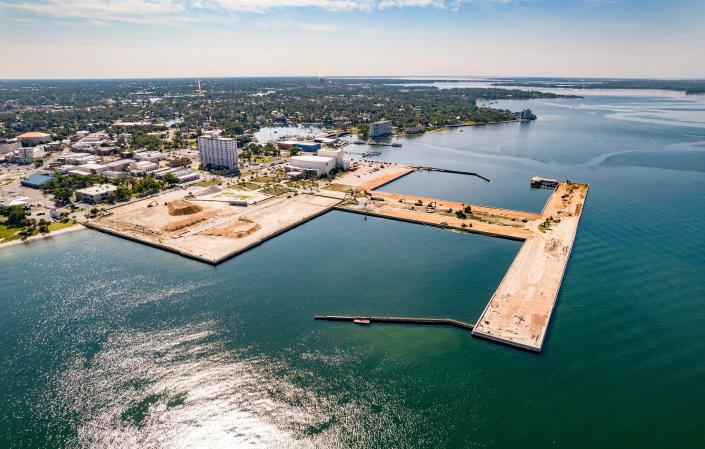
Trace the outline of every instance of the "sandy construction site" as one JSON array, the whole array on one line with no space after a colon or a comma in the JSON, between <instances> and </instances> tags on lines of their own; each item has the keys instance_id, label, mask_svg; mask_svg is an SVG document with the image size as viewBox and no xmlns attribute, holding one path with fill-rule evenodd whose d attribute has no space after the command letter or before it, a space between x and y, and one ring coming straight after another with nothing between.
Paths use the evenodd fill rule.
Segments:
<instances>
[{"instance_id":1,"label":"sandy construction site","mask_svg":"<svg viewBox=\"0 0 705 449\"><path fill-rule=\"evenodd\" d=\"M407 195L382 192L373 189L414 171L414 167L366 162L357 171L344 174L334 180L338 190L319 189L318 193L286 192L277 196L234 188L191 188L189 192L178 190L111 209L108 215L89 222L86 226L173 252L205 262L217 264L334 208L352 212L523 241L521 249L473 329L472 335L537 352L541 351L578 227L588 189L586 184L558 183L541 214Z\"/></svg>"},{"instance_id":2,"label":"sandy construction site","mask_svg":"<svg viewBox=\"0 0 705 449\"><path fill-rule=\"evenodd\" d=\"M578 227L588 189L588 185L561 183L551 196L539 220L530 221L529 228L531 235L525 241L499 286L477 322L473 331L473 335L485 338L537 352L541 352L553 309L555 305Z\"/></svg>"},{"instance_id":3,"label":"sandy construction site","mask_svg":"<svg viewBox=\"0 0 705 449\"><path fill-rule=\"evenodd\" d=\"M111 209L110 214L88 223L88 227L154 246L202 261L215 264L244 251L287 230L326 212L338 203L339 199L302 194L267 198L251 206L235 206L223 201L202 201L187 196L186 192L179 190Z\"/></svg>"}]
</instances>

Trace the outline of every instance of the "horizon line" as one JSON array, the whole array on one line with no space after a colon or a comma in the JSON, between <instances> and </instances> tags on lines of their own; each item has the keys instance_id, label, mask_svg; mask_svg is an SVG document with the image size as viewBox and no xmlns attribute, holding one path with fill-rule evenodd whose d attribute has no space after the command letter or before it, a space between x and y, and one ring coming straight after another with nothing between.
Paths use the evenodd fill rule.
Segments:
<instances>
[{"instance_id":1,"label":"horizon line","mask_svg":"<svg viewBox=\"0 0 705 449\"><path fill-rule=\"evenodd\" d=\"M544 75L532 76L522 75L518 76L504 75L442 75L333 75L329 76L321 75L235 75L213 76L151 76L119 77L80 77L54 78L48 77L6 78L0 77L0 82L13 81L106 81L129 80L161 80L202 79L284 79L288 78L299 79L428 79L453 78L461 80L470 79L507 79L548 80L552 79L569 80L646 80L669 81L705 81L705 77L636 77L614 76L558 76Z\"/></svg>"}]
</instances>

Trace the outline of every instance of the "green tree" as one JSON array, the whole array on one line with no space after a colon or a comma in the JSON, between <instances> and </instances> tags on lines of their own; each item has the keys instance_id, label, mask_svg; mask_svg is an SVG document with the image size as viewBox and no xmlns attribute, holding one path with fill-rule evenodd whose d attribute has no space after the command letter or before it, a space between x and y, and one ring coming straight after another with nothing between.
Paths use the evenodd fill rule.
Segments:
<instances>
[{"instance_id":1,"label":"green tree","mask_svg":"<svg viewBox=\"0 0 705 449\"><path fill-rule=\"evenodd\" d=\"M49 224L50 223L43 218L39 220L38 225L38 231L43 234L48 234L50 231L48 226Z\"/></svg>"},{"instance_id":2,"label":"green tree","mask_svg":"<svg viewBox=\"0 0 705 449\"><path fill-rule=\"evenodd\" d=\"M115 195L117 201L126 201L130 199L131 197L131 193L130 188L124 185L120 185L119 187L118 185Z\"/></svg>"},{"instance_id":3,"label":"green tree","mask_svg":"<svg viewBox=\"0 0 705 449\"><path fill-rule=\"evenodd\" d=\"M167 173L164 177L163 180L171 187L172 187L177 184L179 180L178 179L175 175L171 173Z\"/></svg>"},{"instance_id":4,"label":"green tree","mask_svg":"<svg viewBox=\"0 0 705 449\"><path fill-rule=\"evenodd\" d=\"M6 221L7 225L15 227L21 227L27 225L27 214L24 209L20 206L8 206L2 208L2 215L7 216Z\"/></svg>"}]
</instances>

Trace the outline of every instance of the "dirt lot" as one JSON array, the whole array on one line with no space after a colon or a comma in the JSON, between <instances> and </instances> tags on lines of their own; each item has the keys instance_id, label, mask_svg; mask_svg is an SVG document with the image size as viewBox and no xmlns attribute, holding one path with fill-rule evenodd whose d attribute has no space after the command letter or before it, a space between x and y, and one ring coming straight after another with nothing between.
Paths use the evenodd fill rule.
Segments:
<instances>
[{"instance_id":1,"label":"dirt lot","mask_svg":"<svg viewBox=\"0 0 705 449\"><path fill-rule=\"evenodd\" d=\"M246 207L232 206L224 202L195 201L202 210L188 215L170 215L167 203L183 199L185 194L182 190L164 194L152 199L114 208L111 215L97 219L88 225L93 228L149 244L206 262L215 263L252 247L286 230L323 213L339 202L338 199L301 194L294 196L269 198L255 205Z\"/></svg>"},{"instance_id":2,"label":"dirt lot","mask_svg":"<svg viewBox=\"0 0 705 449\"><path fill-rule=\"evenodd\" d=\"M557 298L578 226L584 202L587 194L588 186L583 184L574 185L560 184L547 203L540 220L533 221L528 225L532 235L526 240L496 291L476 324L472 334L538 352L541 350L554 306ZM547 226L541 227L550 216L551 220Z\"/></svg>"}]
</instances>

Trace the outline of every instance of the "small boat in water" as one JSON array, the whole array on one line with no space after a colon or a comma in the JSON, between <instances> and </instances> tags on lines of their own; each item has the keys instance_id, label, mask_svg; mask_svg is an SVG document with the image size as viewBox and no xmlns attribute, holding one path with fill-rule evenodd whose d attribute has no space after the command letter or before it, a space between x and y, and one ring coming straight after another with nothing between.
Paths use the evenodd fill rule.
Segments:
<instances>
[{"instance_id":1,"label":"small boat in water","mask_svg":"<svg viewBox=\"0 0 705 449\"><path fill-rule=\"evenodd\" d=\"M354 318L354 323L362 325L368 325L370 324L370 320L365 318L356 318L355 320Z\"/></svg>"}]
</instances>

